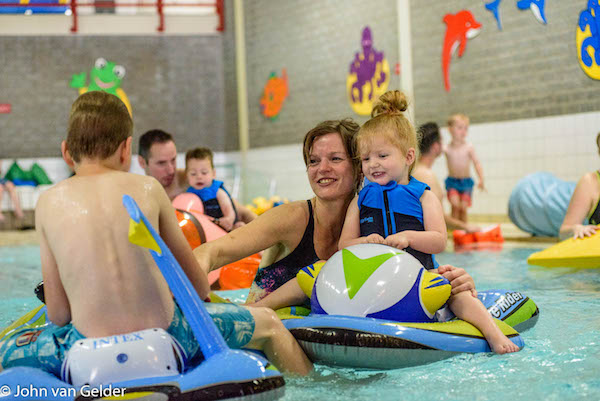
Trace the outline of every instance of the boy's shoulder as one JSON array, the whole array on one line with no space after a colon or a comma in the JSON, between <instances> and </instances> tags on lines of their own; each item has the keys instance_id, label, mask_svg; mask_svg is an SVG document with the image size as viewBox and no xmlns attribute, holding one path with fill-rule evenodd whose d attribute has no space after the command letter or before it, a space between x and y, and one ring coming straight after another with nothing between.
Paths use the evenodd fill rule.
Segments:
<instances>
[{"instance_id":1,"label":"boy's shoulder","mask_svg":"<svg viewBox=\"0 0 600 401\"><path fill-rule=\"evenodd\" d=\"M93 176L81 176L75 175L57 183L42 193L39 198L37 203L36 208L51 199L58 197L68 197L74 193L82 191L86 185L95 185L99 179L103 179L114 184L115 188L125 186L132 189L138 188L153 191L163 187L154 177L127 172L115 171L109 173Z\"/></svg>"}]
</instances>

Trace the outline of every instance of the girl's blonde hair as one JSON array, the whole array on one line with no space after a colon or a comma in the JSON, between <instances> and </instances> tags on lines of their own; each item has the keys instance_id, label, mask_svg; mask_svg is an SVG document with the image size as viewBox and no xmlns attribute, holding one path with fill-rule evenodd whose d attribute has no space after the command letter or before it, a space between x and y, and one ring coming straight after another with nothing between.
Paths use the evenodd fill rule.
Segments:
<instances>
[{"instance_id":1,"label":"girl's blonde hair","mask_svg":"<svg viewBox=\"0 0 600 401\"><path fill-rule=\"evenodd\" d=\"M374 106L371 114L372 118L365 123L360 129L356 139L358 149L362 153L364 149L368 149L373 140L376 136L382 136L391 144L399 148L404 155L408 154L408 149L413 148L415 152L415 162L419 157L419 142L418 135L414 127L404 114L408 107L408 103L405 94L398 90L385 92L377 101ZM409 174L410 176L415 163L409 167Z\"/></svg>"}]
</instances>

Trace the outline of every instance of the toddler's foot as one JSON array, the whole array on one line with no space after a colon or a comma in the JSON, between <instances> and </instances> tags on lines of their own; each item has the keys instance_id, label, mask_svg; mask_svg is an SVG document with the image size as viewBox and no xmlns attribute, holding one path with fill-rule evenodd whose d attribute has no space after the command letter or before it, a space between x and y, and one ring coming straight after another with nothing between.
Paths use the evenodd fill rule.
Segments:
<instances>
[{"instance_id":1,"label":"toddler's foot","mask_svg":"<svg viewBox=\"0 0 600 401\"><path fill-rule=\"evenodd\" d=\"M516 345L507 337L503 333L499 331L499 333L496 333L486 338L490 347L492 351L498 354L502 354L516 352L521 349Z\"/></svg>"},{"instance_id":2,"label":"toddler's foot","mask_svg":"<svg viewBox=\"0 0 600 401\"><path fill-rule=\"evenodd\" d=\"M5 216L1 213L0 214L0 222L3 222L5 220Z\"/></svg>"},{"instance_id":3,"label":"toddler's foot","mask_svg":"<svg viewBox=\"0 0 600 401\"><path fill-rule=\"evenodd\" d=\"M22 210L16 210L15 212L16 218L20 220L24 218L24 214Z\"/></svg>"}]
</instances>

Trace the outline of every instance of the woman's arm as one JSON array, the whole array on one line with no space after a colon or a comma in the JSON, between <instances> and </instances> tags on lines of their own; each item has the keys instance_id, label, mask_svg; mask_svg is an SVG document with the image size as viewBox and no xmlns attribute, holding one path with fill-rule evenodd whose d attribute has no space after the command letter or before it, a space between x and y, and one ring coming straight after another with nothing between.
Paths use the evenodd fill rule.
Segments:
<instances>
[{"instance_id":1,"label":"woman's arm","mask_svg":"<svg viewBox=\"0 0 600 401\"><path fill-rule=\"evenodd\" d=\"M159 233L169 248L196 290L202 299L206 299L210 291L210 287L206 273L201 270L182 231L179 226L177 218L168 196L160 183L154 180L155 199L158 201L159 209Z\"/></svg>"},{"instance_id":2,"label":"woman's arm","mask_svg":"<svg viewBox=\"0 0 600 401\"><path fill-rule=\"evenodd\" d=\"M219 225L227 231L231 230L235 221L235 211L231 200L225 191L220 187L217 192L216 198L223 215L219 220Z\"/></svg>"},{"instance_id":3,"label":"woman's arm","mask_svg":"<svg viewBox=\"0 0 600 401\"><path fill-rule=\"evenodd\" d=\"M425 231L418 231L406 230L386 237L384 244L395 247L399 249L403 249L409 246L415 250L429 254L434 254L441 253L446 248L447 237L445 221L440 201L431 191L426 190L421 197L421 200L423 212L424 226Z\"/></svg>"},{"instance_id":4,"label":"woman's arm","mask_svg":"<svg viewBox=\"0 0 600 401\"><path fill-rule=\"evenodd\" d=\"M299 201L279 206L265 212L249 224L245 225L218 239L201 245L193 251L195 258L206 273L217 268L236 261L268 248L278 243L288 244L293 243L300 239L303 233L298 231L300 227L304 228L308 219L308 212L305 201Z\"/></svg>"},{"instance_id":5,"label":"woman's arm","mask_svg":"<svg viewBox=\"0 0 600 401\"><path fill-rule=\"evenodd\" d=\"M377 234L372 234L366 237L360 237L360 215L358 205L358 197L356 196L351 202L347 211L346 216L338 244L338 249L342 249L352 245L364 243L383 243L384 238Z\"/></svg>"},{"instance_id":6,"label":"woman's arm","mask_svg":"<svg viewBox=\"0 0 600 401\"><path fill-rule=\"evenodd\" d=\"M596 178L594 173L586 173L579 181L572 196L564 219L560 231L560 237L566 237L572 234L574 238L582 238L586 236L590 236L596 232L596 226L582 224L593 206L594 192L598 190L594 186Z\"/></svg>"}]
</instances>

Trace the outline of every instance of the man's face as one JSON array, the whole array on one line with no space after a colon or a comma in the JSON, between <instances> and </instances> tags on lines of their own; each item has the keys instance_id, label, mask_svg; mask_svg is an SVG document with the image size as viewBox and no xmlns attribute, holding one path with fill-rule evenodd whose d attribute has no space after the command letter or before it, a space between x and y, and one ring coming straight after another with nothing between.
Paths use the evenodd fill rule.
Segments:
<instances>
[{"instance_id":1,"label":"man's face","mask_svg":"<svg viewBox=\"0 0 600 401\"><path fill-rule=\"evenodd\" d=\"M176 162L177 152L174 142L171 141L163 143L155 143L150 148L148 161L145 170L146 174L152 176L158 180L163 187L168 187L172 184L175 177L176 169Z\"/></svg>"}]
</instances>

